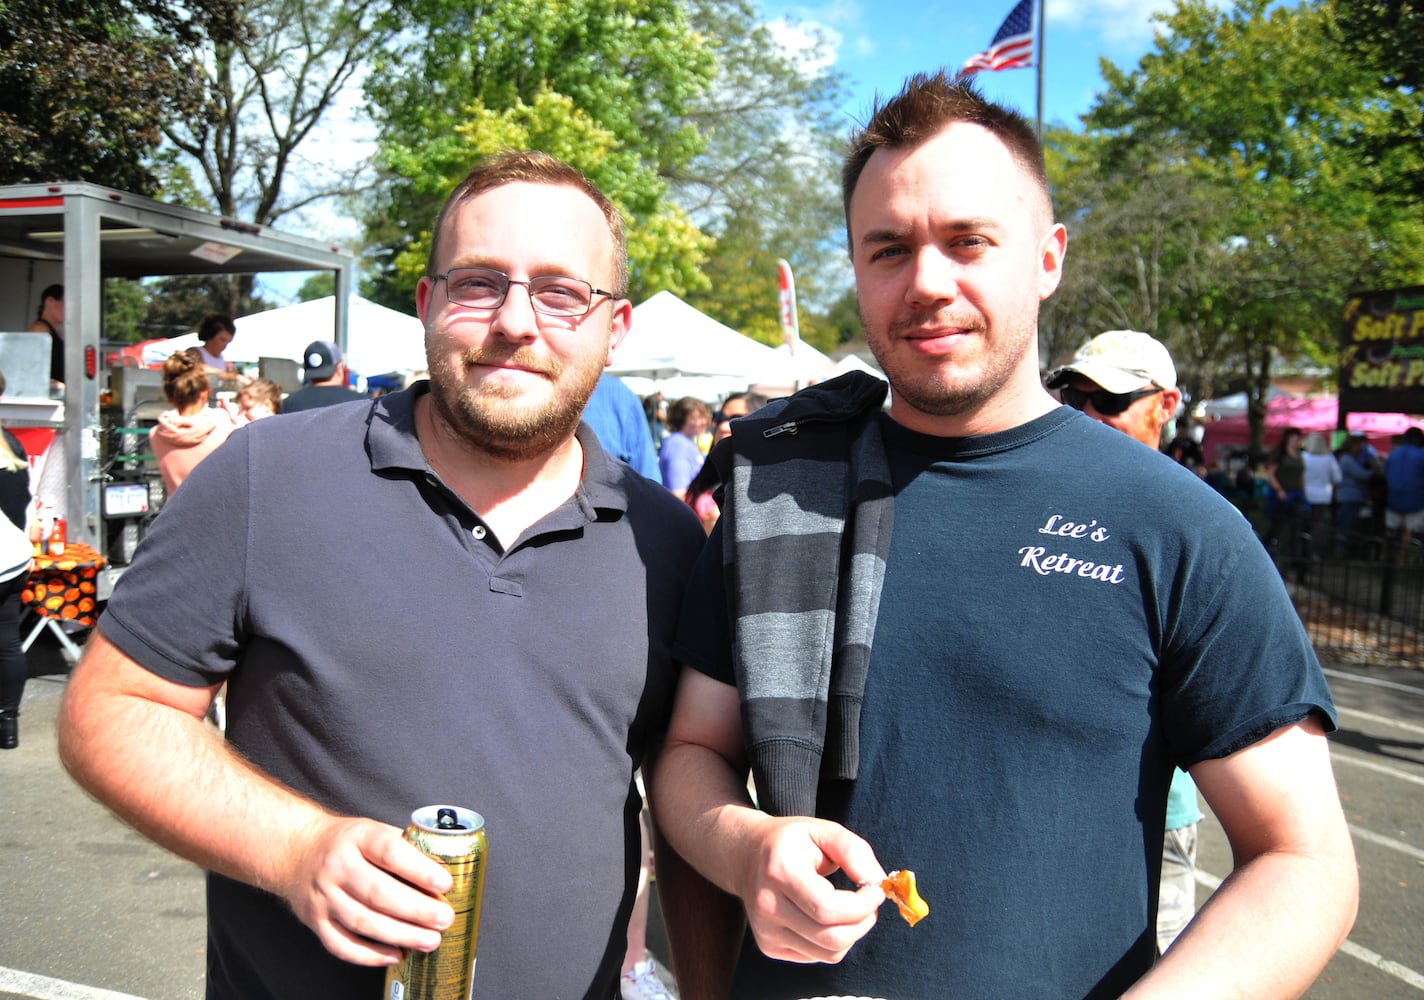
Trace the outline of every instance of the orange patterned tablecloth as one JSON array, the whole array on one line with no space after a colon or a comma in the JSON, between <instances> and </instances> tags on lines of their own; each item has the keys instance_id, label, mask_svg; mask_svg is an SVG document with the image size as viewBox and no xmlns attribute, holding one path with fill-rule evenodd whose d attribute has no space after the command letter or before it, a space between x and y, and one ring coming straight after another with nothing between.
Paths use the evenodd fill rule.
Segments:
<instances>
[{"instance_id":1,"label":"orange patterned tablecloth","mask_svg":"<svg viewBox=\"0 0 1424 1000\"><path fill-rule=\"evenodd\" d=\"M93 626L96 620L96 579L98 571L106 565L106 558L90 546L82 543L69 543L63 554L58 556L44 555L36 556L22 598L25 604L44 617L70 621L82 626Z\"/></svg>"}]
</instances>

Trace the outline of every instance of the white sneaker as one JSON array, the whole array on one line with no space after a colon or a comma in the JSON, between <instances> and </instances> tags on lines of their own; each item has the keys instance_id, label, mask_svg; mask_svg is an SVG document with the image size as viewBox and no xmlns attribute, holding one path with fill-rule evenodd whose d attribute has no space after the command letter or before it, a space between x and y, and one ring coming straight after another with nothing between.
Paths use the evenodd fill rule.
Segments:
<instances>
[{"instance_id":1,"label":"white sneaker","mask_svg":"<svg viewBox=\"0 0 1424 1000\"><path fill-rule=\"evenodd\" d=\"M637 964L630 972L623 973L620 980L620 992L621 1000L676 1000L676 994L670 991L660 978L656 963L651 957Z\"/></svg>"}]
</instances>

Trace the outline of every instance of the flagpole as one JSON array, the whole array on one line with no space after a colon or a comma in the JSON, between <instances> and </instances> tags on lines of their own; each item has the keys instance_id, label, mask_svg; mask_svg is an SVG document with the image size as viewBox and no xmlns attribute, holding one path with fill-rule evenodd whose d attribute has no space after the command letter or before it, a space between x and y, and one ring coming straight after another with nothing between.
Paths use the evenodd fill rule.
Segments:
<instances>
[{"instance_id":1,"label":"flagpole","mask_svg":"<svg viewBox=\"0 0 1424 1000\"><path fill-rule=\"evenodd\" d=\"M1044 25L1046 0L1038 0L1037 48L1038 52L1036 63L1036 120L1039 142L1043 143L1044 133L1043 113L1044 45Z\"/></svg>"}]
</instances>

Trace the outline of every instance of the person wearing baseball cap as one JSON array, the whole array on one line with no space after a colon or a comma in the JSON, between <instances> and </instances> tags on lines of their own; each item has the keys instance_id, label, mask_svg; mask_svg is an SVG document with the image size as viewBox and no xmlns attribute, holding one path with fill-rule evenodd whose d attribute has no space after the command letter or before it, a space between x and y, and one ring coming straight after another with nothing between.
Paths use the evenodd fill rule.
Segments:
<instances>
[{"instance_id":1,"label":"person wearing baseball cap","mask_svg":"<svg viewBox=\"0 0 1424 1000\"><path fill-rule=\"evenodd\" d=\"M1099 334L1083 345L1069 362L1052 372L1047 381L1047 388L1057 390L1062 402L1156 449L1160 449L1162 430L1175 414L1182 399L1176 383L1176 369L1167 348L1148 334L1129 330L1115 330Z\"/></svg>"},{"instance_id":2,"label":"person wearing baseball cap","mask_svg":"<svg viewBox=\"0 0 1424 1000\"><path fill-rule=\"evenodd\" d=\"M366 398L360 393L346 386L348 371L339 345L328 341L315 341L308 345L304 352L302 361L305 373L305 387L292 394L282 403L281 413L291 413Z\"/></svg>"}]
</instances>

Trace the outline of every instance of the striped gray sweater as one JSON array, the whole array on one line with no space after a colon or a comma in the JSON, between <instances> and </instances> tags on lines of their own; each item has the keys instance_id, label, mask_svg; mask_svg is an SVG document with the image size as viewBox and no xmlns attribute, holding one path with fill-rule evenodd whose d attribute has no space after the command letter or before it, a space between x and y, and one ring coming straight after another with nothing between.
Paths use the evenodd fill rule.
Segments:
<instances>
[{"instance_id":1,"label":"striped gray sweater","mask_svg":"<svg viewBox=\"0 0 1424 1000\"><path fill-rule=\"evenodd\" d=\"M892 489L877 417L888 388L884 381L855 371L777 401L732 424L732 437L714 452L722 478L723 558L744 737L762 808L775 815L814 815L820 778L853 779L857 773L859 717L892 522Z\"/></svg>"}]
</instances>

